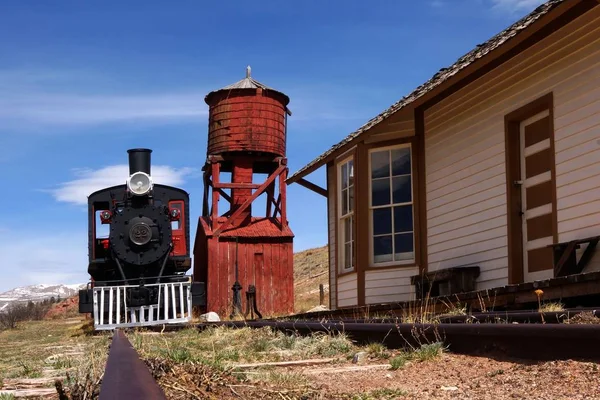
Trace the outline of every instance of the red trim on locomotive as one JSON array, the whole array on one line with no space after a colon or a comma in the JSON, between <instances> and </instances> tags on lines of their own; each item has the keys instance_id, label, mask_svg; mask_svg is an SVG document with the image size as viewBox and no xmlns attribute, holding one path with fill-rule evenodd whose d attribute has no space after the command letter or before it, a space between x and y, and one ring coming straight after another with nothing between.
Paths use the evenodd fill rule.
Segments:
<instances>
[{"instance_id":1,"label":"red trim on locomotive","mask_svg":"<svg viewBox=\"0 0 600 400\"><path fill-rule=\"evenodd\" d=\"M187 255L186 241L185 232L185 205L183 200L176 200L172 201L169 201L169 210L177 209L179 212L179 218L172 222L172 237L173 249L170 255L173 256L183 256Z\"/></svg>"}]
</instances>

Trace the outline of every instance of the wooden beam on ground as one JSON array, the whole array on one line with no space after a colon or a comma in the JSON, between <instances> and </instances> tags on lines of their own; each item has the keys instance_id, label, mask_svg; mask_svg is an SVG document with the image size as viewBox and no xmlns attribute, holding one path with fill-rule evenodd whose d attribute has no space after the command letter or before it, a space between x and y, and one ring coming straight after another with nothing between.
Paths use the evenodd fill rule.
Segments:
<instances>
[{"instance_id":1,"label":"wooden beam on ground","mask_svg":"<svg viewBox=\"0 0 600 400\"><path fill-rule=\"evenodd\" d=\"M328 191L325 189L311 182L310 182L303 178L301 178L296 182L300 185L325 197L328 197Z\"/></svg>"},{"instance_id":2,"label":"wooden beam on ground","mask_svg":"<svg viewBox=\"0 0 600 400\"><path fill-rule=\"evenodd\" d=\"M306 366L331 363L337 359L334 358L328 358L324 359L317 359L299 360L293 361L271 362L254 363L244 364L233 364L234 367L243 369L264 367L273 366L289 367L290 366Z\"/></svg>"}]
</instances>

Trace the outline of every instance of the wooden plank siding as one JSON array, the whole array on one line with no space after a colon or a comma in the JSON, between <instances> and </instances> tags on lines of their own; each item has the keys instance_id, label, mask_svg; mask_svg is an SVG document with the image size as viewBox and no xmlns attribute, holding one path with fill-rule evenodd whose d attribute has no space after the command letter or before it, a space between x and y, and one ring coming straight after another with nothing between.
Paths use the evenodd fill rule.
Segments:
<instances>
[{"instance_id":1,"label":"wooden plank siding","mask_svg":"<svg viewBox=\"0 0 600 400\"><path fill-rule=\"evenodd\" d=\"M365 304L371 304L388 303L392 302L409 301L414 299L415 290L410 281L410 277L419 274L418 267L412 267L410 268L401 268L376 271L372 270L366 271L365 278Z\"/></svg>"},{"instance_id":2,"label":"wooden plank siding","mask_svg":"<svg viewBox=\"0 0 600 400\"><path fill-rule=\"evenodd\" d=\"M343 307L356 306L358 303L357 280L357 273L350 273L348 274L342 275L337 278L337 307Z\"/></svg>"},{"instance_id":3,"label":"wooden plank siding","mask_svg":"<svg viewBox=\"0 0 600 400\"><path fill-rule=\"evenodd\" d=\"M477 289L485 289L508 284L508 249L505 134L504 117L511 112L549 93L553 95L558 233L558 241L565 241L600 234L600 106L600 26L597 22L600 17L600 11L596 8L479 79L425 111L425 134L428 258L428 271L463 265L479 265L481 269ZM586 271L600 270L600 252L597 252Z\"/></svg>"}]
</instances>

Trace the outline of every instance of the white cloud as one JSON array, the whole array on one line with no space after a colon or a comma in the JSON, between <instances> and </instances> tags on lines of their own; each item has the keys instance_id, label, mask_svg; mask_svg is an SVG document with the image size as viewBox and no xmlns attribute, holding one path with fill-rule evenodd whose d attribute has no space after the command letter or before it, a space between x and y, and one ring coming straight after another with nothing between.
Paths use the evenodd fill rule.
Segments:
<instances>
[{"instance_id":1,"label":"white cloud","mask_svg":"<svg viewBox=\"0 0 600 400\"><path fill-rule=\"evenodd\" d=\"M513 14L518 13L526 12L528 13L532 11L538 6L546 2L544 0L491 0L493 10L511 13Z\"/></svg>"},{"instance_id":2,"label":"white cloud","mask_svg":"<svg viewBox=\"0 0 600 400\"><path fill-rule=\"evenodd\" d=\"M115 95L111 96L101 95L54 94L39 92L11 94L0 96L0 119L14 126L20 122L24 122L28 125L42 125L69 126L92 125L128 121L161 120L179 120L193 118L197 119L204 118L207 114L206 106L203 101L204 94L174 93L159 93L143 95Z\"/></svg>"},{"instance_id":3,"label":"white cloud","mask_svg":"<svg viewBox=\"0 0 600 400\"><path fill-rule=\"evenodd\" d=\"M144 93L134 93L120 89L108 91L109 87L119 87L105 77L83 72L55 71L30 71L0 70L0 120L5 128L22 130L30 128L65 127L78 127L110 123L137 122L178 121L190 119L205 120L207 113L207 107L204 101L205 92L196 88L192 91L171 91Z\"/></svg>"},{"instance_id":4,"label":"white cloud","mask_svg":"<svg viewBox=\"0 0 600 400\"><path fill-rule=\"evenodd\" d=\"M97 190L116 185L124 184L129 174L128 164L108 166L97 170L85 169L78 169L73 171L77 178L70 181L62 183L56 188L49 191L57 201L69 203L77 205L83 205L87 204L87 196ZM180 186L185 180L185 178L191 176L194 171L192 168L176 168L164 165L153 165L151 172L154 182L156 183L174 186Z\"/></svg>"}]
</instances>

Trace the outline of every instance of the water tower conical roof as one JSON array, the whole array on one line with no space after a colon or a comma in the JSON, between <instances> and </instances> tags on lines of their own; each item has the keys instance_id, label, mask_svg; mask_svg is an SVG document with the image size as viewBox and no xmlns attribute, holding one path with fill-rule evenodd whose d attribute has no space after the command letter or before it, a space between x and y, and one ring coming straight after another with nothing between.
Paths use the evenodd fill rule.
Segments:
<instances>
[{"instance_id":1,"label":"water tower conical roof","mask_svg":"<svg viewBox=\"0 0 600 400\"><path fill-rule=\"evenodd\" d=\"M289 97L282 92L267 86L256 80L251 77L251 69L249 65L246 69L246 77L243 79L232 84L226 86L220 89L215 90L208 93L205 97L205 102L210 105L209 98L213 95L219 92L235 90L242 90L247 89L254 90L259 88L264 90L269 91L280 94L284 100L284 105L287 105L289 102Z\"/></svg>"}]
</instances>

